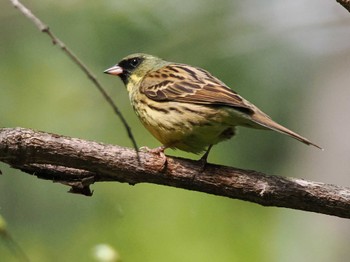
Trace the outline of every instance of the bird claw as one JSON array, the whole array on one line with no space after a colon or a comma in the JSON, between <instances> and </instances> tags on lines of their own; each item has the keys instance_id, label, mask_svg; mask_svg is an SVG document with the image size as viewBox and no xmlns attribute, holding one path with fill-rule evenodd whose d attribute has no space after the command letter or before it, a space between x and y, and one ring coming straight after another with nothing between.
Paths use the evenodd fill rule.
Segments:
<instances>
[{"instance_id":1,"label":"bird claw","mask_svg":"<svg viewBox=\"0 0 350 262\"><path fill-rule=\"evenodd\" d=\"M209 153L213 145L210 145L205 153L198 161L200 163L201 167L201 172L205 171L207 163L208 163L207 160Z\"/></svg>"},{"instance_id":2,"label":"bird claw","mask_svg":"<svg viewBox=\"0 0 350 262\"><path fill-rule=\"evenodd\" d=\"M139 150L143 152L153 153L155 154L159 154L163 153L164 155L164 150L167 149L163 146L157 147L152 149L146 146L144 146L139 149Z\"/></svg>"},{"instance_id":3,"label":"bird claw","mask_svg":"<svg viewBox=\"0 0 350 262\"><path fill-rule=\"evenodd\" d=\"M146 146L144 146L139 149L140 151L154 154L159 155L162 160L163 164L162 163L162 168L163 170L166 165L167 161L167 158L164 152L164 151L166 148L165 146L155 147L157 148L152 148L152 149Z\"/></svg>"}]
</instances>

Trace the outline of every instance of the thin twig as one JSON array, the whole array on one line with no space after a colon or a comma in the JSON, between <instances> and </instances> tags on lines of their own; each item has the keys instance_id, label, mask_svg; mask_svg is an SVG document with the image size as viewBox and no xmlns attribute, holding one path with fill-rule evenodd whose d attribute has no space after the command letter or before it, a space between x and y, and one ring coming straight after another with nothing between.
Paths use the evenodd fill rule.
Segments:
<instances>
[{"instance_id":1,"label":"thin twig","mask_svg":"<svg viewBox=\"0 0 350 262\"><path fill-rule=\"evenodd\" d=\"M18 260L19 261L28 262L30 261L29 258L25 252L21 247L18 242L14 239L8 231L5 219L0 215L0 240L4 240L3 241L8 247L8 248Z\"/></svg>"},{"instance_id":2,"label":"thin twig","mask_svg":"<svg viewBox=\"0 0 350 262\"><path fill-rule=\"evenodd\" d=\"M0 234L1 237L15 257L17 257L19 261L28 262L31 260L29 258L23 249L21 247L12 237L7 231L1 231Z\"/></svg>"},{"instance_id":3,"label":"thin twig","mask_svg":"<svg viewBox=\"0 0 350 262\"><path fill-rule=\"evenodd\" d=\"M87 76L94 84L101 93L107 102L108 102L122 122L124 126L136 152L138 161L140 162L138 147L135 139L132 133L131 129L126 120L118 108L94 75L91 72L83 62L63 43L59 38L55 36L48 26L45 24L37 17L26 7L22 3L17 0L10 0L15 8L16 8L24 15L33 22L40 31L47 34L51 39L53 44L59 46L62 50Z\"/></svg>"}]
</instances>

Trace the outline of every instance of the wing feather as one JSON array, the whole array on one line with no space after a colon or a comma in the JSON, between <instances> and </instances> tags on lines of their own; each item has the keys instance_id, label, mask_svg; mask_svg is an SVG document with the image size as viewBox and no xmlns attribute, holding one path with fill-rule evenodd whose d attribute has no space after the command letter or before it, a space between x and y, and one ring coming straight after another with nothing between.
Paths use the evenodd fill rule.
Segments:
<instances>
[{"instance_id":1,"label":"wing feather","mask_svg":"<svg viewBox=\"0 0 350 262\"><path fill-rule=\"evenodd\" d=\"M203 69L193 67L181 64L170 64L155 71L148 73L143 80L141 86L141 92L154 101L173 101L200 104L229 106L242 111L250 113L254 113L254 111L250 104L235 92L229 88L222 82Z\"/></svg>"}]
</instances>

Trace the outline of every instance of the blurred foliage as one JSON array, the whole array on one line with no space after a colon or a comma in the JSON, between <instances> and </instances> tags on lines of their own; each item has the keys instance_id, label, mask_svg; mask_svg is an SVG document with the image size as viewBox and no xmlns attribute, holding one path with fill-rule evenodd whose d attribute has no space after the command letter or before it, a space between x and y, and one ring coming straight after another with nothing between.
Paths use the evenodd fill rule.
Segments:
<instances>
[{"instance_id":1,"label":"blurred foliage","mask_svg":"<svg viewBox=\"0 0 350 262\"><path fill-rule=\"evenodd\" d=\"M316 113L311 106L322 91L312 85L325 64L332 64L349 52L349 16L336 2L327 4L317 1L271 2L249 1L144 1L83 1L79 0L47 1L36 0L25 4L39 17L84 61L104 85L128 120L139 145L153 147L160 145L140 124L130 106L126 91L118 79L103 75L103 71L126 55L135 52L146 52L174 61L199 66L208 70L281 123L318 142L314 127L321 119L310 120ZM337 219L319 215L280 209L265 208L249 203L178 189L152 185L131 186L118 183L100 183L93 186L96 194L91 198L65 193L67 188L49 181L41 181L0 164L3 174L0 178L0 211L6 220L11 233L32 261L95 261L93 251L101 243L107 243L125 261L343 261L349 256L346 240L341 235L344 231L335 226ZM7 1L1 1L0 6L0 72L0 126L8 127L18 126L131 147L123 126L92 84L74 64ZM266 173L296 176L300 172L307 177L308 172L296 168L296 162L312 154L318 157L320 153L282 135L241 128L237 137L214 147L209 162L258 170ZM0 242L1 261L16 261L9 250ZM198 158L194 155L169 150L169 154Z\"/></svg>"}]
</instances>

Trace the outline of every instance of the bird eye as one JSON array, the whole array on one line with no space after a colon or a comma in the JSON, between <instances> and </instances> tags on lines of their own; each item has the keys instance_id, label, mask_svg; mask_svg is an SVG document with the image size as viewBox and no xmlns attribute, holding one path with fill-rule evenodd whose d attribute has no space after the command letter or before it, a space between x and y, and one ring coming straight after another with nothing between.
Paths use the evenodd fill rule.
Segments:
<instances>
[{"instance_id":1,"label":"bird eye","mask_svg":"<svg viewBox=\"0 0 350 262\"><path fill-rule=\"evenodd\" d=\"M135 68L139 63L140 61L140 59L136 58L134 58L130 60L130 65Z\"/></svg>"}]
</instances>

